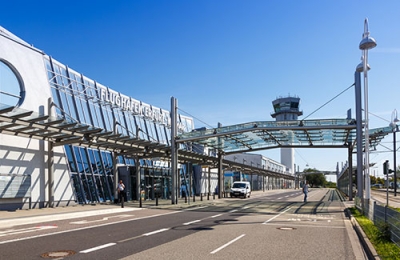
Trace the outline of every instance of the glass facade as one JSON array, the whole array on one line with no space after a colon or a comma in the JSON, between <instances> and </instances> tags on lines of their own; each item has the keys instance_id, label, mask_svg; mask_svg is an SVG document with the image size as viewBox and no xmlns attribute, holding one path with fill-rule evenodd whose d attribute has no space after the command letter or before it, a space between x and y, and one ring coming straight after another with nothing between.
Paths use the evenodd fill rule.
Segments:
<instances>
[{"instance_id":1,"label":"glass facade","mask_svg":"<svg viewBox=\"0 0 400 260\"><path fill-rule=\"evenodd\" d=\"M50 58L45 58L45 64L51 89L56 116L71 122L74 122L103 129L104 132L112 132L119 135L148 141L169 146L171 138L171 123L169 111L163 110L133 99L106 87L76 72L64 65ZM124 166L125 172L118 177L124 176L130 187L128 191L129 199L137 199L134 189L136 184L135 160L129 157L123 156L117 156L117 165L113 165L113 156L111 152L65 144L64 148L68 161L69 170L77 201L81 204L114 200L114 176L113 168L117 166ZM167 197L171 188L169 165L165 162L146 160L139 160L141 182L148 198L155 198L155 188L160 189L161 197ZM191 131L194 127L192 118L178 115L178 133Z\"/></svg>"}]
</instances>

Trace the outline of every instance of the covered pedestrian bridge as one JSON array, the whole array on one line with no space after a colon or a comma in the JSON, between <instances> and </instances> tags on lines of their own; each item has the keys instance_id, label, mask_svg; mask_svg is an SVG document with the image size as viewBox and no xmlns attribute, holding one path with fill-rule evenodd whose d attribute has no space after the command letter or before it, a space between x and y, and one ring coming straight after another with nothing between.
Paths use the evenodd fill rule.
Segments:
<instances>
[{"instance_id":1,"label":"covered pedestrian bridge","mask_svg":"<svg viewBox=\"0 0 400 260\"><path fill-rule=\"evenodd\" d=\"M241 124L210 129L201 129L182 134L176 137L176 143L186 144L190 143L197 144L214 149L216 153L218 172L218 184L220 188L223 182L223 167L235 167L253 172L269 175L274 173L256 167L252 167L230 161L224 160L224 155L247 152L252 152L269 149L282 148L342 148L347 149L348 155L348 161L352 162L352 154L356 152L357 148L356 136L356 119L322 119L320 120L271 121L260 121ZM374 150L381 140L388 134L393 132L393 127L386 127L369 130L369 147ZM347 179L346 185L351 185L351 177L343 175L337 177ZM297 177L293 175L285 175L284 178L293 179ZM363 139L362 143L364 148L365 140Z\"/></svg>"}]
</instances>

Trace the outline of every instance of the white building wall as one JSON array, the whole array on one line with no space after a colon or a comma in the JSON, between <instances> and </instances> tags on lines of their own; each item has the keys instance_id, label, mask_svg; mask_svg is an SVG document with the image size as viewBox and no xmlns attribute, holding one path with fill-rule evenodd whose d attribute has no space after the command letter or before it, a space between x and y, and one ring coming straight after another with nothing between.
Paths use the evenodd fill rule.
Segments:
<instances>
[{"instance_id":1,"label":"white building wall","mask_svg":"<svg viewBox=\"0 0 400 260\"><path fill-rule=\"evenodd\" d=\"M281 148L281 163L286 166L286 167L288 170L288 172L292 174L295 173L294 166L294 149L292 148ZM286 169L285 170L286 172Z\"/></svg>"},{"instance_id":2,"label":"white building wall","mask_svg":"<svg viewBox=\"0 0 400 260\"><path fill-rule=\"evenodd\" d=\"M0 174L5 175L20 174L31 174L31 205L26 204L21 207L25 208L30 207L34 208L48 201L47 162L47 143L43 141L7 135L0 134ZM20 43L11 40L0 35L0 60L12 65L19 73L25 87L26 93L25 99L21 106L24 109L48 114L47 104L50 97L51 93L43 60L43 54ZM64 152L62 147L55 147L54 151L55 155L54 160L55 165L54 180L54 196L56 206L73 202L74 198ZM2 200L2 202L9 203L16 203L29 202L28 198L22 199L12 199Z\"/></svg>"}]
</instances>

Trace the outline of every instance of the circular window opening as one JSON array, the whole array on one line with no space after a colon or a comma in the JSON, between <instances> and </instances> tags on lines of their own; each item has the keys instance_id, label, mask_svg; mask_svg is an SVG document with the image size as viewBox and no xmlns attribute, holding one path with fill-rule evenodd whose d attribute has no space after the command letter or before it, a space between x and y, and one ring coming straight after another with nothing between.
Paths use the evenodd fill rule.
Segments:
<instances>
[{"instance_id":1,"label":"circular window opening","mask_svg":"<svg viewBox=\"0 0 400 260\"><path fill-rule=\"evenodd\" d=\"M16 69L10 64L5 61L0 59L0 106L19 106L23 102L25 95L25 90L20 76Z\"/></svg>"}]
</instances>

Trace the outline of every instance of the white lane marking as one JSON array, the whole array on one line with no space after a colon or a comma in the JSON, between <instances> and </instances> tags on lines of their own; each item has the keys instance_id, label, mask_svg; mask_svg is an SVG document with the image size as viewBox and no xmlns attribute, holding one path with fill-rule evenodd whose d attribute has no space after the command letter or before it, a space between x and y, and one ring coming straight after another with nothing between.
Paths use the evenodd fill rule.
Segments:
<instances>
[{"instance_id":1,"label":"white lane marking","mask_svg":"<svg viewBox=\"0 0 400 260\"><path fill-rule=\"evenodd\" d=\"M215 218L223 215L224 214L216 214L218 215L211 216L211 218Z\"/></svg>"},{"instance_id":2,"label":"white lane marking","mask_svg":"<svg viewBox=\"0 0 400 260\"><path fill-rule=\"evenodd\" d=\"M210 254L214 254L226 247L240 239L244 236L246 235L244 234L243 234L238 237L234 239L222 246L218 248L211 252L210 253Z\"/></svg>"},{"instance_id":3,"label":"white lane marking","mask_svg":"<svg viewBox=\"0 0 400 260\"><path fill-rule=\"evenodd\" d=\"M184 223L182 224L184 225L188 225L202 221L200 220L195 220L190 222Z\"/></svg>"},{"instance_id":4,"label":"white lane marking","mask_svg":"<svg viewBox=\"0 0 400 260\"><path fill-rule=\"evenodd\" d=\"M5 228L20 225L25 225L41 223L49 221L53 221L69 219L73 219L85 217L94 216L105 214L109 214L134 211L139 210L145 210L141 208L113 208L111 209L94 210L83 212L66 213L60 214L50 215L30 217L28 218L24 218L0 220L0 228Z\"/></svg>"},{"instance_id":5,"label":"white lane marking","mask_svg":"<svg viewBox=\"0 0 400 260\"><path fill-rule=\"evenodd\" d=\"M200 209L206 208L209 206L203 206L199 207L195 207L182 210L183 211L188 211Z\"/></svg>"},{"instance_id":6,"label":"white lane marking","mask_svg":"<svg viewBox=\"0 0 400 260\"><path fill-rule=\"evenodd\" d=\"M112 246L116 245L116 243L109 243L107 244L106 244L92 248L80 251L80 253L87 253L95 251L101 249Z\"/></svg>"},{"instance_id":7,"label":"white lane marking","mask_svg":"<svg viewBox=\"0 0 400 260\"><path fill-rule=\"evenodd\" d=\"M40 229L51 229L59 227L56 225L44 225L42 226L38 226L35 228Z\"/></svg>"},{"instance_id":8,"label":"white lane marking","mask_svg":"<svg viewBox=\"0 0 400 260\"><path fill-rule=\"evenodd\" d=\"M290 207L285 210L281 212L277 215L276 215L263 223L261 224L266 224L271 221L277 217L278 217L286 212L290 209L292 208Z\"/></svg>"},{"instance_id":9,"label":"white lane marking","mask_svg":"<svg viewBox=\"0 0 400 260\"><path fill-rule=\"evenodd\" d=\"M144 219L150 218L167 215L180 213L184 211L174 211L172 212L171 212L142 217L137 218L133 219L123 220L110 223L105 223L97 225L90 226L88 227L84 227L68 230L56 232L45 234L27 237L15 239L8 240L4 241L0 241L0 244L4 244L14 242L32 239L42 237L54 235L59 234L68 233L83 230L90 229L98 227L106 226L115 224Z\"/></svg>"},{"instance_id":10,"label":"white lane marking","mask_svg":"<svg viewBox=\"0 0 400 260\"><path fill-rule=\"evenodd\" d=\"M105 217L101 219L89 221L90 220L84 220L80 221L70 222L70 224L79 224L77 225L82 224L93 223L97 222L106 221L112 218L119 218L132 217L135 215L119 215L117 216Z\"/></svg>"},{"instance_id":11,"label":"white lane marking","mask_svg":"<svg viewBox=\"0 0 400 260\"><path fill-rule=\"evenodd\" d=\"M244 209L242 210L250 208L250 206L246 206L241 208Z\"/></svg>"},{"instance_id":12,"label":"white lane marking","mask_svg":"<svg viewBox=\"0 0 400 260\"><path fill-rule=\"evenodd\" d=\"M337 229L346 229L346 227L345 226L341 226L323 225L305 224L297 223L299 224L293 223L289 223L290 227L307 227L320 228ZM270 223L267 225L274 226L282 226L282 223ZM305 223L309 223L311 222L307 222Z\"/></svg>"},{"instance_id":13,"label":"white lane marking","mask_svg":"<svg viewBox=\"0 0 400 260\"><path fill-rule=\"evenodd\" d=\"M54 225L47 225L45 226L40 226L27 228L19 229L13 229L2 231L0 233L0 237L5 236L13 235L18 234L33 232L46 229L51 229L58 228L58 226Z\"/></svg>"},{"instance_id":14,"label":"white lane marking","mask_svg":"<svg viewBox=\"0 0 400 260\"><path fill-rule=\"evenodd\" d=\"M229 213L233 213L239 210L235 209L230 211L229 212Z\"/></svg>"},{"instance_id":15,"label":"white lane marking","mask_svg":"<svg viewBox=\"0 0 400 260\"><path fill-rule=\"evenodd\" d=\"M143 234L143 236L148 236L159 233L169 230L169 228L164 228L162 229L161 229L151 232Z\"/></svg>"},{"instance_id":16,"label":"white lane marking","mask_svg":"<svg viewBox=\"0 0 400 260\"><path fill-rule=\"evenodd\" d=\"M282 199L282 197L276 199L278 199L278 200Z\"/></svg>"}]
</instances>

